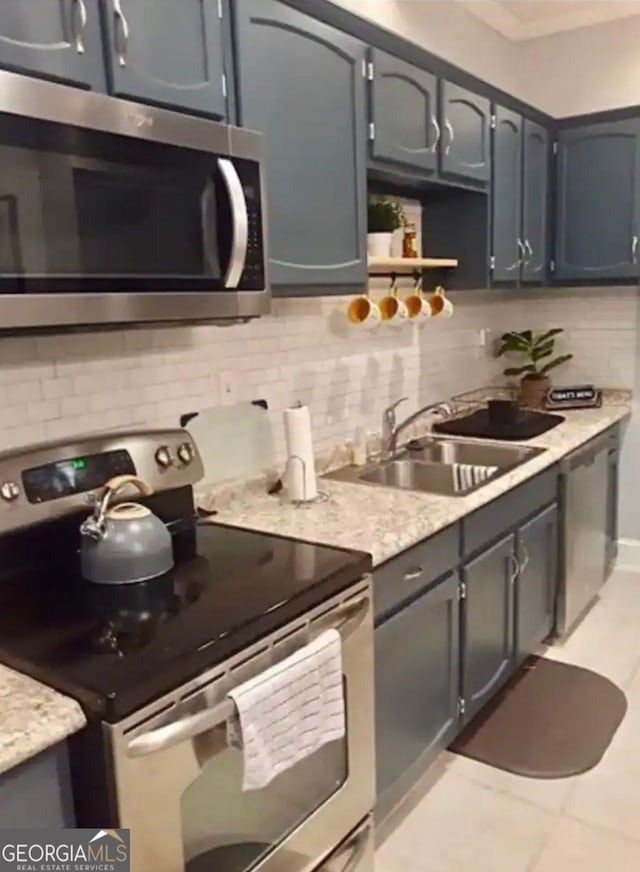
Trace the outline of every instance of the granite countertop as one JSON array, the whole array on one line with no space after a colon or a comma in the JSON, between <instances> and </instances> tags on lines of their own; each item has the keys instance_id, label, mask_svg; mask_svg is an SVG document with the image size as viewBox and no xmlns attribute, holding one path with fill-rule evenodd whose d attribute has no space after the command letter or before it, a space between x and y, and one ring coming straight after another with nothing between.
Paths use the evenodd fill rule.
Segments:
<instances>
[{"instance_id":1,"label":"granite countertop","mask_svg":"<svg viewBox=\"0 0 640 872\"><path fill-rule=\"evenodd\" d=\"M205 509L217 509L214 521L341 547L359 549L371 553L375 567L481 507L550 466L607 428L629 416L631 408L630 396L624 392L610 392L600 409L560 412L567 419L556 428L523 444L546 449L543 453L510 472L466 496L451 497L324 479L320 480L320 487L328 496L327 502L296 508L279 496L268 496L263 482L255 482L243 488L221 492L214 489L200 494L200 503Z\"/></svg>"},{"instance_id":2,"label":"granite countertop","mask_svg":"<svg viewBox=\"0 0 640 872\"><path fill-rule=\"evenodd\" d=\"M451 524L552 465L564 456L630 414L631 402L628 393L610 394L601 409L565 412L566 421L556 428L525 444L548 449L508 474L464 497L447 497L322 479L321 488L329 496L326 502L298 508L286 503L282 498L267 495L264 482L257 482L240 488L204 491L200 495L201 506L218 510L214 521L321 543L366 551L372 554L374 567ZM20 673L0 665L0 773L7 771L79 730L87 723L77 702Z\"/></svg>"},{"instance_id":3,"label":"granite countertop","mask_svg":"<svg viewBox=\"0 0 640 872\"><path fill-rule=\"evenodd\" d=\"M87 723L81 708L77 702L26 676L0 664L0 774L18 765L81 729Z\"/></svg>"}]
</instances>

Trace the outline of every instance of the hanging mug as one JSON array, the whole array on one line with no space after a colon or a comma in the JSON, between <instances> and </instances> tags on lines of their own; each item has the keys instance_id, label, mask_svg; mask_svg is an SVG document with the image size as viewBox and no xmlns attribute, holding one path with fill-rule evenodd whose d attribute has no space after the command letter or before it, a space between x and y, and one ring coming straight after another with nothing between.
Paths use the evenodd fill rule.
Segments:
<instances>
[{"instance_id":1,"label":"hanging mug","mask_svg":"<svg viewBox=\"0 0 640 872\"><path fill-rule=\"evenodd\" d=\"M399 327L406 323L409 317L408 309L404 301L399 298L396 285L395 276L387 294L379 301L379 306L383 322L395 327Z\"/></svg>"},{"instance_id":2,"label":"hanging mug","mask_svg":"<svg viewBox=\"0 0 640 872\"><path fill-rule=\"evenodd\" d=\"M430 302L423 296L422 285L422 277L417 277L415 286L411 294L404 298L404 302L408 312L409 318L415 323L423 323L432 317L432 312Z\"/></svg>"},{"instance_id":3,"label":"hanging mug","mask_svg":"<svg viewBox=\"0 0 640 872\"><path fill-rule=\"evenodd\" d=\"M454 304L445 296L445 290L442 286L438 286L430 296L428 299L433 317L434 316L441 316L449 319L454 313Z\"/></svg>"},{"instance_id":4,"label":"hanging mug","mask_svg":"<svg viewBox=\"0 0 640 872\"><path fill-rule=\"evenodd\" d=\"M347 314L348 320L353 325L368 330L375 329L380 323L382 318L380 309L377 303L370 298L367 294L362 294L352 299L348 305Z\"/></svg>"}]
</instances>

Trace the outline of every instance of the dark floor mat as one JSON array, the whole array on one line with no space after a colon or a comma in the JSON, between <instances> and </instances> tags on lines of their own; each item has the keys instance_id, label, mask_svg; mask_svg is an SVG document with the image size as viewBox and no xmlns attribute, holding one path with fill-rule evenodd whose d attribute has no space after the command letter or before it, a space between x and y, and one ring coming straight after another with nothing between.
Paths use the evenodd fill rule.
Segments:
<instances>
[{"instance_id":1,"label":"dark floor mat","mask_svg":"<svg viewBox=\"0 0 640 872\"><path fill-rule=\"evenodd\" d=\"M585 772L597 765L606 751L627 711L627 701L623 692L609 680L589 670L543 658L531 657L505 687L470 723L450 747L451 751L506 771L528 777L546 779L567 777Z\"/></svg>"},{"instance_id":2,"label":"dark floor mat","mask_svg":"<svg viewBox=\"0 0 640 872\"><path fill-rule=\"evenodd\" d=\"M498 427L489 420L489 414L487 409L481 409L466 416L433 423L432 429L437 433L467 437L498 439L504 441L516 441L529 439L539 435L557 426L565 420L562 416L548 413L525 410L521 410L516 421L507 427Z\"/></svg>"}]
</instances>

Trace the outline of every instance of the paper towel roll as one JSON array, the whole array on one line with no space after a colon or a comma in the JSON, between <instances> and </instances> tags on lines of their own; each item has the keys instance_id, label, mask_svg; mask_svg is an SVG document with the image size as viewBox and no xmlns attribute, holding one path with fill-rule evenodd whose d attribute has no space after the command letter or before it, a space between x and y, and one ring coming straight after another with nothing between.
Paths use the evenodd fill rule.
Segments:
<instances>
[{"instance_id":1,"label":"paper towel roll","mask_svg":"<svg viewBox=\"0 0 640 872\"><path fill-rule=\"evenodd\" d=\"M315 465L312 441L310 413L307 405L284 410L284 421L287 452L288 457L286 475L287 495L292 501L303 500L308 501L316 498L318 494L315 470Z\"/></svg>"}]
</instances>

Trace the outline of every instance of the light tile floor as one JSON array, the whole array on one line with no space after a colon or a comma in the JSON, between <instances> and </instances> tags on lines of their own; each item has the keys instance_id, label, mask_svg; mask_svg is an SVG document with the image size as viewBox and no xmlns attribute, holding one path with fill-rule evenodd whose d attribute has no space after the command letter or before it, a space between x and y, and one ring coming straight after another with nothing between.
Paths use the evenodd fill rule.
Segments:
<instances>
[{"instance_id":1,"label":"light tile floor","mask_svg":"<svg viewBox=\"0 0 640 872\"><path fill-rule=\"evenodd\" d=\"M548 649L546 656L590 668L614 680L627 694L629 709L602 762L589 773L569 779L546 781L515 776L448 752L437 762L428 786L376 853L376 872L640 872L640 573L617 571L606 585L599 601L565 645Z\"/></svg>"}]
</instances>

